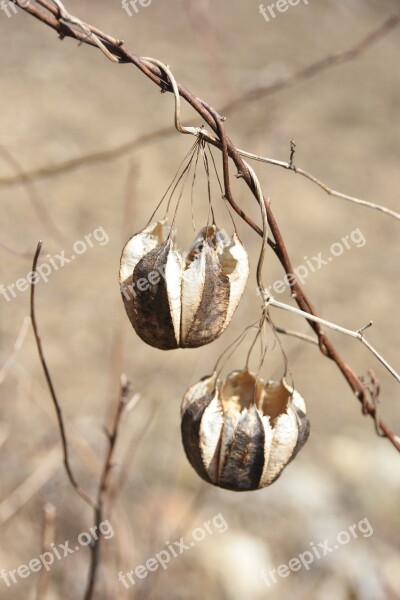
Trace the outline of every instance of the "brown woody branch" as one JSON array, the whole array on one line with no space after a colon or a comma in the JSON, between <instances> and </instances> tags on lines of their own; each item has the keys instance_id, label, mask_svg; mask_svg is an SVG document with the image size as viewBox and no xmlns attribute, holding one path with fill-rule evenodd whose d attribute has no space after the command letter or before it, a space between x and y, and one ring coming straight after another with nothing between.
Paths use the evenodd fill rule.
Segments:
<instances>
[{"instance_id":1,"label":"brown woody branch","mask_svg":"<svg viewBox=\"0 0 400 600\"><path fill-rule=\"evenodd\" d=\"M106 499L110 484L110 477L114 464L114 457L119 430L126 405L130 387L128 381L123 377L121 383L120 392L120 396L111 431L107 432L108 440L108 449L100 482L97 500L97 505L95 513L95 524L98 530L104 519ZM89 574L88 586L85 595L85 600L90 600L93 596L95 589L96 578L100 562L101 536L98 536L91 547L91 562Z\"/></svg>"},{"instance_id":2,"label":"brown woody branch","mask_svg":"<svg viewBox=\"0 0 400 600\"><path fill-rule=\"evenodd\" d=\"M225 105L220 111L224 114L231 113L251 102L268 96L299 83L333 66L356 59L394 29L400 23L400 13L396 13L363 38L359 43L343 51L331 54L305 67L271 83L249 91ZM72 171L83 166L114 159L149 143L169 137L175 133L175 127L168 127L149 133L145 134L111 149L89 154L57 164L36 169L28 173L30 180ZM288 163L264 157L252 157L270 164L288 169L307 178L325 191L328 195L381 211L395 218L400 219L400 214L379 204L342 193L333 189L313 175L299 168L295 167L292 160ZM21 174L16 175L0 178L0 185L17 185L25 181ZM39 4L51 11L53 15L58 16L58 9L45 0L39 0ZM116 42L121 46L122 43L92 27L93 33L106 36L106 41L112 44ZM203 16L201 20L196 17L196 25L206 29L210 27L209 21ZM193 0L185 0L190 10L194 10ZM91 41L86 36L87 44Z\"/></svg>"},{"instance_id":3,"label":"brown woody branch","mask_svg":"<svg viewBox=\"0 0 400 600\"><path fill-rule=\"evenodd\" d=\"M178 84L179 93L194 109L205 122L220 138L223 148L224 166L226 171L228 156L232 159L240 175L244 180L257 199L257 193L253 180L236 147L226 135L220 119L215 110L211 109L206 103L194 95L186 88L182 84ZM340 356L333 345L323 331L320 324L312 321L308 321L318 338L320 348L322 353L335 362L358 399L362 404L364 413L376 418L376 410L374 404L370 401L368 392L364 384L354 371ZM96 35L119 62L133 64L163 91L172 91L169 83L165 81L162 71L139 56L128 51L120 40L118 40L85 23L85 27ZM290 276L292 293L300 309L312 315L317 316L312 304L296 279L288 252L285 245L282 234L269 204L266 202L266 207L269 227L275 241L273 248L285 271ZM46 13L32 3L23 9L56 31L62 37L71 37L79 41L92 46L96 45L92 38L79 29L60 20L58 9L52 4L46 0L37 0L40 5L48 11ZM366 38L361 45L362 49L367 47L396 25L400 19L400 15L395 15L389 19L380 32L375 32ZM400 452L400 439L379 419L379 428ZM328 62L333 64L344 60L342 52L342 58L333 58ZM354 55L355 50L348 51L348 57ZM226 192L229 201L229 188ZM243 218L243 211L239 212ZM316 69L315 65L311 72Z\"/></svg>"},{"instance_id":4,"label":"brown woody branch","mask_svg":"<svg viewBox=\"0 0 400 600\"><path fill-rule=\"evenodd\" d=\"M110 476L112 471L114 455L121 422L124 412L130 387L124 377L121 383L119 402L115 415L111 432L107 434L109 444L105 459L96 502L93 502L77 482L70 463L68 442L66 432L62 410L51 377L44 354L36 317L35 304L35 291L36 283L32 277L30 304L30 314L36 342L41 363L56 412L62 442L64 465L70 482L74 489L95 512L95 523L98 532L104 519L106 497L110 486ZM88 584L84 600L92 600L95 582L100 560L101 537L99 534L91 547L91 559ZM32 273L37 274L37 265L43 243L39 241L33 260Z\"/></svg>"}]
</instances>

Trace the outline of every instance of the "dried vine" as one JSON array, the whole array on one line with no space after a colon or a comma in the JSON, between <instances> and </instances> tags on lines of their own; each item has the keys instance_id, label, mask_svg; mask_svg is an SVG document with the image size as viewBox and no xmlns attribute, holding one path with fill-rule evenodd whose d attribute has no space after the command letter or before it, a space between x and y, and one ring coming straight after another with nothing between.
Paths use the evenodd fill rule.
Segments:
<instances>
[{"instance_id":1,"label":"dried vine","mask_svg":"<svg viewBox=\"0 0 400 600\"><path fill-rule=\"evenodd\" d=\"M164 92L174 92L174 87L171 78L165 77L165 70L147 59L129 52L123 42L69 14L58 0L53 3L46 0L37 0L22 9L57 32L61 38L70 37L78 41L98 48L111 60L116 63L130 63L135 66ZM376 400L371 393L370 388L341 357L322 329L321 323L311 302L296 279L284 239L269 203L264 201L267 215L269 230L273 238L267 241L279 260L291 283L292 295L301 311L311 316L308 322L316 334L320 350L327 357L336 363L356 397L362 404L363 412L375 419L377 429L390 440L394 447L400 451L400 440L378 416ZM229 157L234 162L238 176L242 178L258 201L259 193L250 169L244 161L243 156L263 160L263 159L242 151L234 145L225 132L224 119L204 101L194 95L183 84L175 83L177 92L198 114L217 137L207 134L206 139L222 150L225 175L229 169ZM228 184L229 180L225 176L225 196L237 213L261 236L262 231L243 211L234 200ZM389 19L379 31L365 40L363 45L370 44L399 22L400 16L396 15ZM176 126L179 131L196 135L195 128L179 128L177 118ZM279 165L295 170L292 163ZM334 64L347 57L333 59L330 63Z\"/></svg>"}]
</instances>

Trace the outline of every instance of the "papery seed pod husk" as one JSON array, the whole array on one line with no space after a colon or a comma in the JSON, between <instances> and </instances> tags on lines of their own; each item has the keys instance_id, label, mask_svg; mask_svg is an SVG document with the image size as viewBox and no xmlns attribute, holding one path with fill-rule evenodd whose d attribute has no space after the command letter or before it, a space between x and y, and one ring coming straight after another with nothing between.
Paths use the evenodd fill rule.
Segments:
<instances>
[{"instance_id":1,"label":"papery seed pod husk","mask_svg":"<svg viewBox=\"0 0 400 600\"><path fill-rule=\"evenodd\" d=\"M247 370L233 372L223 380L218 380L215 374L204 378L189 389L184 396L181 409L182 422L181 429L184 448L189 461L198 474L206 481L220 487L235 491L247 491L263 488L274 482L280 475L285 467L297 454L307 440L309 433L309 423L306 413L305 401L298 392L290 387L285 380L265 382Z\"/></svg>"},{"instance_id":2,"label":"papery seed pod husk","mask_svg":"<svg viewBox=\"0 0 400 600\"><path fill-rule=\"evenodd\" d=\"M229 323L244 291L249 273L248 255L235 233L231 239L213 225L202 229L189 250L186 260L176 249L174 236L166 221L158 221L151 224L128 241L122 253L120 269L120 287L126 311L135 331L144 341L152 346L165 350L179 348L194 348L210 343L220 336Z\"/></svg>"}]
</instances>

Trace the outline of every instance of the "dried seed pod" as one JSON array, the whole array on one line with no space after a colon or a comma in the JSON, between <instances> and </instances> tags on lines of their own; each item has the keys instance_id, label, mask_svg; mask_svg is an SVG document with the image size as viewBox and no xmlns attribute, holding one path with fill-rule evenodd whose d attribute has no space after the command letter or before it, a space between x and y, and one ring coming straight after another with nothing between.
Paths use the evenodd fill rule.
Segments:
<instances>
[{"instance_id":1,"label":"dried seed pod","mask_svg":"<svg viewBox=\"0 0 400 600\"><path fill-rule=\"evenodd\" d=\"M283 380L266 383L248 371L234 371L222 381L217 379L215 373L190 387L184 396L181 409L182 421L182 438L186 454L192 466L203 479L217 486L235 491L248 491L266 487L277 479L286 465L293 459L307 440L309 433L309 425L304 399Z\"/></svg>"},{"instance_id":2,"label":"dried seed pod","mask_svg":"<svg viewBox=\"0 0 400 600\"><path fill-rule=\"evenodd\" d=\"M244 291L249 273L248 256L236 234L231 239L213 225L202 229L189 250L186 259L176 250L174 237L166 220L153 223L129 240L122 253L120 269L120 287L127 314L137 334L147 343L160 349L193 348L207 344L219 337L229 323Z\"/></svg>"}]
</instances>

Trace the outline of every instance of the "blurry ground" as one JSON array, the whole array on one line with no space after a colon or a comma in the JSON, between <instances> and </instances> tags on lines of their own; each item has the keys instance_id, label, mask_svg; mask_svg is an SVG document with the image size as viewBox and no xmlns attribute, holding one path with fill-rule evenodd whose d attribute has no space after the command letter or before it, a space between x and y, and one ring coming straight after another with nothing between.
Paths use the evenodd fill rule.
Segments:
<instances>
[{"instance_id":1,"label":"blurry ground","mask_svg":"<svg viewBox=\"0 0 400 600\"><path fill-rule=\"evenodd\" d=\"M180 440L179 404L185 388L210 371L219 353L254 319L258 309L254 277L228 331L218 342L200 350L163 353L144 345L133 332L125 316L117 284L118 259L125 238L142 227L166 189L191 141L176 135L124 157L37 182L36 188L59 234L49 227L23 187L1 187L0 283L7 286L28 273L37 239L44 239L44 254L71 253L72 244L102 226L110 243L95 246L37 288L37 310L45 349L66 417L78 479L93 496L105 442L102 425L109 416L118 371L125 370L142 399L125 424L118 455L121 459L132 443L129 468L112 521L117 535L104 544L105 558L98 598L151 598L155 600L250 599L382 600L400 598L399 506L400 478L397 454L387 441L379 439L334 365L323 359L315 348L285 339L296 383L308 402L313 434L303 451L272 488L240 496L204 486L185 460ZM50 30L23 13L9 18L0 13L0 67L2 90L0 145L27 170L115 146L137 136L172 124L172 97L160 95L154 85L131 66L116 67L99 53L66 39L62 44ZM312 0L307 7L301 3L267 24L258 11L258 2L210 1L208 11L215 27L221 66L212 70L204 41L192 27L181 0L154 1L130 19L118 2L69 0L70 11L124 40L132 51L168 62L181 82L217 108L235 94L288 73L328 53L349 47L399 7L396 0ZM340 190L376 201L398 210L400 72L398 68L399 29L358 59L236 112L226 123L237 146L286 161L290 138L297 140L297 163ZM395 366L398 361L398 224L387 216L333 199L293 174L257 164L257 170L285 236L295 265L320 252L358 228L368 241L308 277L306 288L323 317L355 329L374 319L369 338ZM11 570L41 553L42 505L52 502L57 508L56 543L72 540L92 526L92 513L70 489L58 454L59 438L31 332L1 387L0 422L0 569ZM129 571L186 534L220 512L230 527L223 534L215 533L169 564L168 570L151 574L127 591L117 580L117 571ZM260 569L270 570L366 518L375 532L369 537L359 536L330 555L268 587L261 581ZM333 334L332 339L359 373L374 366L382 382L382 413L395 430L400 431L399 394L393 379L355 341ZM82 598L90 553L84 550L59 562L51 572L48 600ZM29 306L26 291L10 302L0 297L0 367L10 352ZM1 599L34 599L38 576L34 574L10 589L0 580ZM240 223L239 231L255 264L259 240ZM179 221L182 245L192 237L187 200ZM266 377L280 373L280 355L270 349L264 368ZM241 183L235 185L236 198L257 218L256 208ZM282 275L275 258L269 253L265 273L271 283ZM308 328L300 320L279 314L277 320L305 332ZM229 361L231 369L242 367L246 348ZM15 171L1 154L0 178ZM229 230L229 219L221 208L220 221ZM203 204L206 192L197 192L197 206Z\"/></svg>"}]
</instances>

